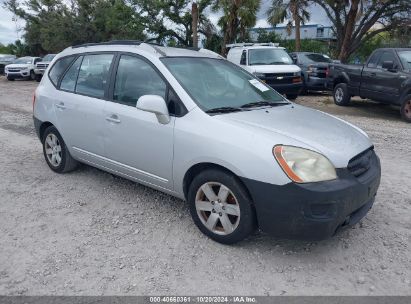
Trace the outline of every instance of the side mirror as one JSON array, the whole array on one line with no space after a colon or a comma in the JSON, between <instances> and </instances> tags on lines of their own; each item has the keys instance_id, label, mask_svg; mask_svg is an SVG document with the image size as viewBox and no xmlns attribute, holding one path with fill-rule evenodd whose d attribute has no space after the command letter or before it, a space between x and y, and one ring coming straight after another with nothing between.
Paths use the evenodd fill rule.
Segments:
<instances>
[{"instance_id":1,"label":"side mirror","mask_svg":"<svg viewBox=\"0 0 411 304\"><path fill-rule=\"evenodd\" d=\"M165 101L164 98L158 95L142 95L138 100L136 106L136 108L141 110L144 111L154 113L161 124L168 124L170 121L170 117L168 109Z\"/></svg>"},{"instance_id":2,"label":"side mirror","mask_svg":"<svg viewBox=\"0 0 411 304\"><path fill-rule=\"evenodd\" d=\"M382 65L382 68L387 70L390 71L394 71L394 62L392 61L384 61Z\"/></svg>"}]
</instances>

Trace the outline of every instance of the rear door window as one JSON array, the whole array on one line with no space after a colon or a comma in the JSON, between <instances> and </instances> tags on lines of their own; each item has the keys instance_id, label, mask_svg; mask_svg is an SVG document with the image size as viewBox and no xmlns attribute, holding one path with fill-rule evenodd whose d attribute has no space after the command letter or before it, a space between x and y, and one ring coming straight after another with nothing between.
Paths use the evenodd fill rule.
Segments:
<instances>
[{"instance_id":1,"label":"rear door window","mask_svg":"<svg viewBox=\"0 0 411 304\"><path fill-rule=\"evenodd\" d=\"M110 68L114 55L112 54L94 54L84 56L79 72L75 92L89 96L99 98L103 98L109 81L109 74Z\"/></svg>"},{"instance_id":2,"label":"rear door window","mask_svg":"<svg viewBox=\"0 0 411 304\"><path fill-rule=\"evenodd\" d=\"M56 87L57 85L59 80L67 68L71 63L74 60L75 56L68 56L57 60L56 62L52 67L49 73L49 77L52 82Z\"/></svg>"}]
</instances>

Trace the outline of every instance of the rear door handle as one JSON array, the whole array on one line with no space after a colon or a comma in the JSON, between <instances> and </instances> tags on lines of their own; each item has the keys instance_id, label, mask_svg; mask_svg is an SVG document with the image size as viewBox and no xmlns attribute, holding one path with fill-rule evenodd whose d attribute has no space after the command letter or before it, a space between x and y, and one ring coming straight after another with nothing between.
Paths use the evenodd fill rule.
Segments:
<instances>
[{"instance_id":1,"label":"rear door handle","mask_svg":"<svg viewBox=\"0 0 411 304\"><path fill-rule=\"evenodd\" d=\"M121 121L116 114L113 114L107 117L106 118L107 121L118 124L118 123L122 122Z\"/></svg>"},{"instance_id":2,"label":"rear door handle","mask_svg":"<svg viewBox=\"0 0 411 304\"><path fill-rule=\"evenodd\" d=\"M59 102L61 103L55 105L57 109L58 108L63 110L66 109L66 108L63 102Z\"/></svg>"}]
</instances>

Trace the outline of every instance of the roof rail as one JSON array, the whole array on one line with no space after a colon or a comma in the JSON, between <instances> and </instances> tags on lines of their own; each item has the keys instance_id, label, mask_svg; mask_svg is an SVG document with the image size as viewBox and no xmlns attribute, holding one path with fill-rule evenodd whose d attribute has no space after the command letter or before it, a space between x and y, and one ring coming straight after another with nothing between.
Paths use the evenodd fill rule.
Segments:
<instances>
[{"instance_id":1,"label":"roof rail","mask_svg":"<svg viewBox=\"0 0 411 304\"><path fill-rule=\"evenodd\" d=\"M268 46L279 47L279 43L274 43L270 42L268 43L239 43L227 44L226 47L229 48L239 47L252 46Z\"/></svg>"},{"instance_id":2,"label":"roof rail","mask_svg":"<svg viewBox=\"0 0 411 304\"><path fill-rule=\"evenodd\" d=\"M94 43L87 43L83 44L73 45L72 48L87 47L91 46L108 45L139 45L143 43L160 46L162 45L156 43L150 42L141 41L137 40L112 40L110 41Z\"/></svg>"}]
</instances>

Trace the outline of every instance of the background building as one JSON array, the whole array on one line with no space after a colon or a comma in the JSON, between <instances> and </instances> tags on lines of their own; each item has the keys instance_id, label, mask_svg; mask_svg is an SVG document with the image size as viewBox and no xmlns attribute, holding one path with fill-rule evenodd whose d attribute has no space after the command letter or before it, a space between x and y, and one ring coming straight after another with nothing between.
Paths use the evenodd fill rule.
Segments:
<instances>
[{"instance_id":1,"label":"background building","mask_svg":"<svg viewBox=\"0 0 411 304\"><path fill-rule=\"evenodd\" d=\"M335 36L331 26L324 26L320 24L311 24L309 25L301 25L300 34L302 39L306 39L331 40L335 40ZM252 40L257 40L259 30L264 30L269 33L274 31L276 35L277 35L283 39L290 40L295 39L295 29L296 28L292 27L290 36L288 35L286 26L275 26L277 27L259 28L254 28L250 29L250 35Z\"/></svg>"}]
</instances>

